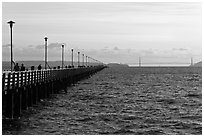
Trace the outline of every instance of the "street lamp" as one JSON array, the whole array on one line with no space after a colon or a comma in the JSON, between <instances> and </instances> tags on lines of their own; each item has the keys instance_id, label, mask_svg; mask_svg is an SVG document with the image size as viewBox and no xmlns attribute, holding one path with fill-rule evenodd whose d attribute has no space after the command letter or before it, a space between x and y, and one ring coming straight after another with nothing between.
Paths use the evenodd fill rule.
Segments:
<instances>
[{"instance_id":1,"label":"street lamp","mask_svg":"<svg viewBox=\"0 0 204 137\"><path fill-rule=\"evenodd\" d=\"M47 69L47 42L48 38L47 37L43 38L45 39L45 69Z\"/></svg>"},{"instance_id":2,"label":"street lamp","mask_svg":"<svg viewBox=\"0 0 204 137\"><path fill-rule=\"evenodd\" d=\"M87 55L86 57L86 68L87 66Z\"/></svg>"},{"instance_id":3,"label":"street lamp","mask_svg":"<svg viewBox=\"0 0 204 137\"><path fill-rule=\"evenodd\" d=\"M13 24L16 22L12 21L8 21L10 22L6 22L10 25L11 37L11 71L13 71L13 57L12 44L12 30Z\"/></svg>"},{"instance_id":4,"label":"street lamp","mask_svg":"<svg viewBox=\"0 0 204 137\"><path fill-rule=\"evenodd\" d=\"M91 65L91 60L89 56L88 58L88 65L92 66Z\"/></svg>"},{"instance_id":5,"label":"street lamp","mask_svg":"<svg viewBox=\"0 0 204 137\"><path fill-rule=\"evenodd\" d=\"M193 57L191 57L191 66L193 66Z\"/></svg>"},{"instance_id":6,"label":"street lamp","mask_svg":"<svg viewBox=\"0 0 204 137\"><path fill-rule=\"evenodd\" d=\"M62 45L62 69L64 66L64 45Z\"/></svg>"},{"instance_id":7,"label":"street lamp","mask_svg":"<svg viewBox=\"0 0 204 137\"><path fill-rule=\"evenodd\" d=\"M74 67L73 62L73 49L71 49L72 53L72 67Z\"/></svg>"},{"instance_id":8,"label":"street lamp","mask_svg":"<svg viewBox=\"0 0 204 137\"><path fill-rule=\"evenodd\" d=\"M82 54L83 60L83 68L84 66L84 54Z\"/></svg>"},{"instance_id":9,"label":"street lamp","mask_svg":"<svg viewBox=\"0 0 204 137\"><path fill-rule=\"evenodd\" d=\"M141 57L139 57L139 67L141 67Z\"/></svg>"},{"instance_id":10,"label":"street lamp","mask_svg":"<svg viewBox=\"0 0 204 137\"><path fill-rule=\"evenodd\" d=\"M80 65L80 52L78 52L78 68Z\"/></svg>"}]
</instances>

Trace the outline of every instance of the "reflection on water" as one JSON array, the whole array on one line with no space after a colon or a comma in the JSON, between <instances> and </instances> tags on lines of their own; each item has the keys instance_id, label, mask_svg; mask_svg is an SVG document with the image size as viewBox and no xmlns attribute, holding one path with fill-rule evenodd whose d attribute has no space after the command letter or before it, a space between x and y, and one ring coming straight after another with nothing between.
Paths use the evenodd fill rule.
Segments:
<instances>
[{"instance_id":1,"label":"reflection on water","mask_svg":"<svg viewBox=\"0 0 204 137\"><path fill-rule=\"evenodd\" d=\"M183 68L179 70L171 69L167 71L159 70L159 68L142 70L137 68L127 68L121 69L107 68L88 79L81 81L73 87L68 88L68 93L55 95L50 99L43 102L30 110L29 115L24 117L17 122L18 131L14 126L12 130L7 127L2 129L4 134L86 134L116 134L120 135L125 134L133 134L137 135L142 134L148 134L152 135L157 134L202 134L202 99L201 88L202 86L201 69L196 70L189 72Z\"/></svg>"}]
</instances>

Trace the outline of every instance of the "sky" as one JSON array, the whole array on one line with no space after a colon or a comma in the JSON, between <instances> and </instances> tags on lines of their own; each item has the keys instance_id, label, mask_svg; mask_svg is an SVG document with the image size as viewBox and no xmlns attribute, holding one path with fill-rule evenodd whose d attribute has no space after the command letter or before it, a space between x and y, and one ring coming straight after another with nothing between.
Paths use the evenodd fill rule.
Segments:
<instances>
[{"instance_id":1,"label":"sky","mask_svg":"<svg viewBox=\"0 0 204 137\"><path fill-rule=\"evenodd\" d=\"M163 2L144 2L96 2L98 3L90 2L41 2L37 3L31 2L2 2L2 61L10 61L10 29L7 22L11 20L15 21L13 28L13 51L14 61L27 60L44 60L44 37L48 36L48 60L51 61L61 60L61 45L65 43L65 61L71 60L71 49L74 48L74 59L77 60L77 51L105 63L125 63L131 65L137 65L139 61L139 57L141 57L142 64L165 64L190 65L191 56L195 62L201 61L202 57L202 12L201 3L197 2Z\"/></svg>"}]
</instances>

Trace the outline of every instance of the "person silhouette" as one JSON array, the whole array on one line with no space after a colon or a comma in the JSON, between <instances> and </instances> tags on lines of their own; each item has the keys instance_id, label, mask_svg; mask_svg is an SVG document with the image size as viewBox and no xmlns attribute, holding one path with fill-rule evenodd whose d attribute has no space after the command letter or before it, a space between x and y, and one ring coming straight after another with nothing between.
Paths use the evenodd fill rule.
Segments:
<instances>
[{"instance_id":1,"label":"person silhouette","mask_svg":"<svg viewBox=\"0 0 204 137\"><path fill-rule=\"evenodd\" d=\"M39 64L38 69L39 70L41 70L42 69L41 64Z\"/></svg>"},{"instance_id":2,"label":"person silhouette","mask_svg":"<svg viewBox=\"0 0 204 137\"><path fill-rule=\"evenodd\" d=\"M25 71L25 67L24 64L21 64L21 68L20 71Z\"/></svg>"},{"instance_id":3,"label":"person silhouette","mask_svg":"<svg viewBox=\"0 0 204 137\"><path fill-rule=\"evenodd\" d=\"M31 70L34 70L35 68L35 66L31 66Z\"/></svg>"},{"instance_id":4,"label":"person silhouette","mask_svg":"<svg viewBox=\"0 0 204 137\"><path fill-rule=\"evenodd\" d=\"M17 62L14 67L14 71L19 71L19 67Z\"/></svg>"}]
</instances>

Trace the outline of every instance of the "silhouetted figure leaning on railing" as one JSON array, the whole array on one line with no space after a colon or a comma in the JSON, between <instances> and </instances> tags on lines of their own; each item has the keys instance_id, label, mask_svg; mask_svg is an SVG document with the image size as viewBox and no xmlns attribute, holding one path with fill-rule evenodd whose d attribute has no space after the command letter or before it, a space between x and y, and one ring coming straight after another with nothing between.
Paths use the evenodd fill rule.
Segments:
<instances>
[{"instance_id":1,"label":"silhouetted figure leaning on railing","mask_svg":"<svg viewBox=\"0 0 204 137\"><path fill-rule=\"evenodd\" d=\"M14 71L19 71L20 69L18 65L18 63L16 63L14 67Z\"/></svg>"},{"instance_id":2,"label":"silhouetted figure leaning on railing","mask_svg":"<svg viewBox=\"0 0 204 137\"><path fill-rule=\"evenodd\" d=\"M31 70L34 70L35 68L35 66L31 66Z\"/></svg>"},{"instance_id":3,"label":"silhouetted figure leaning on railing","mask_svg":"<svg viewBox=\"0 0 204 137\"><path fill-rule=\"evenodd\" d=\"M24 64L21 64L21 68L20 71L25 71L25 67Z\"/></svg>"},{"instance_id":4,"label":"silhouetted figure leaning on railing","mask_svg":"<svg viewBox=\"0 0 204 137\"><path fill-rule=\"evenodd\" d=\"M39 70L41 70L42 69L41 64L39 64L38 69Z\"/></svg>"}]
</instances>

